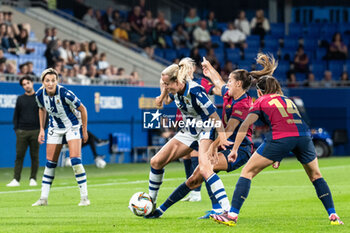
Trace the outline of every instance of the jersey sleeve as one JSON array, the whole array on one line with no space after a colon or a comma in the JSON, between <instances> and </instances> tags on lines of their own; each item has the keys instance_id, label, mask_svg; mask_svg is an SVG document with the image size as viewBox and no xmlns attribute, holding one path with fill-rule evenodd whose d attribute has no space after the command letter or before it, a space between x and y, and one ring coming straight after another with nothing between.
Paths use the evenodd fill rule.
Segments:
<instances>
[{"instance_id":1,"label":"jersey sleeve","mask_svg":"<svg viewBox=\"0 0 350 233\"><path fill-rule=\"evenodd\" d=\"M175 98L174 95L170 93L168 95L174 102Z\"/></svg>"},{"instance_id":2,"label":"jersey sleeve","mask_svg":"<svg viewBox=\"0 0 350 233\"><path fill-rule=\"evenodd\" d=\"M224 96L228 90L227 85L226 84L222 86L221 91L221 95Z\"/></svg>"},{"instance_id":3,"label":"jersey sleeve","mask_svg":"<svg viewBox=\"0 0 350 233\"><path fill-rule=\"evenodd\" d=\"M81 105L81 101L76 96L73 92L66 89L65 89L62 94L63 94L64 99L66 103L76 109L80 107Z\"/></svg>"},{"instance_id":4,"label":"jersey sleeve","mask_svg":"<svg viewBox=\"0 0 350 233\"><path fill-rule=\"evenodd\" d=\"M249 112L249 105L246 104L241 102L238 102L238 103L234 105L230 118L237 119L239 121L243 122L248 114Z\"/></svg>"},{"instance_id":5,"label":"jersey sleeve","mask_svg":"<svg viewBox=\"0 0 350 233\"><path fill-rule=\"evenodd\" d=\"M251 108L249 109L249 113L253 113L258 115L260 117L262 115L261 104L261 100L259 99L257 100L256 100Z\"/></svg>"},{"instance_id":6,"label":"jersey sleeve","mask_svg":"<svg viewBox=\"0 0 350 233\"><path fill-rule=\"evenodd\" d=\"M43 90L42 88L40 89L36 92L35 97L37 104L39 108L44 108L43 97Z\"/></svg>"},{"instance_id":7,"label":"jersey sleeve","mask_svg":"<svg viewBox=\"0 0 350 233\"><path fill-rule=\"evenodd\" d=\"M204 89L205 88L199 88L195 90L197 91L192 92L192 93L196 98L198 106L202 109L207 116L209 116L215 112L216 110L216 108L212 102L209 98Z\"/></svg>"},{"instance_id":8,"label":"jersey sleeve","mask_svg":"<svg viewBox=\"0 0 350 233\"><path fill-rule=\"evenodd\" d=\"M204 88L207 94L211 95L212 93L212 91L215 86L208 80L206 78L202 78L201 80L201 84Z\"/></svg>"}]
</instances>

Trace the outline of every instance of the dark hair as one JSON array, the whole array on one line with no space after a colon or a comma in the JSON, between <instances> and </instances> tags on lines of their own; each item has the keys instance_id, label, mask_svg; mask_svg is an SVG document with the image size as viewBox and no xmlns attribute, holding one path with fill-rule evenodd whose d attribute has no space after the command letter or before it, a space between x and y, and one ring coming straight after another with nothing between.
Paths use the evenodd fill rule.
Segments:
<instances>
[{"instance_id":1,"label":"dark hair","mask_svg":"<svg viewBox=\"0 0 350 233\"><path fill-rule=\"evenodd\" d=\"M29 80L27 81L33 82L33 79L29 76L26 76L22 77L19 81L19 83L22 87L23 85L22 84L24 80Z\"/></svg>"},{"instance_id":2,"label":"dark hair","mask_svg":"<svg viewBox=\"0 0 350 233\"><path fill-rule=\"evenodd\" d=\"M276 80L273 76L267 75L264 76L258 79L256 86L258 90L259 90L264 94L278 94L283 95L283 93L280 85L277 79Z\"/></svg>"},{"instance_id":3,"label":"dark hair","mask_svg":"<svg viewBox=\"0 0 350 233\"><path fill-rule=\"evenodd\" d=\"M261 53L260 52L257 56L256 62L264 67L262 68L264 69L248 72L247 70L241 69L235 70L230 73L233 74L236 81L242 81L242 87L244 90L248 90L251 85L252 80L253 78L258 79L263 76L266 75L272 75L277 66L277 63L273 57L273 56L268 55Z\"/></svg>"}]
</instances>

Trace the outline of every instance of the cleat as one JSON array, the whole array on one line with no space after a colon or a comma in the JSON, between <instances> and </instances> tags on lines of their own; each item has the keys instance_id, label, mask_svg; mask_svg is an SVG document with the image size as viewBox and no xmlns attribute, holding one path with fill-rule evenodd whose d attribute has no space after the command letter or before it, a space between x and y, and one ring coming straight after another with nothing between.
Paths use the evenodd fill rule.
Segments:
<instances>
[{"instance_id":1,"label":"cleat","mask_svg":"<svg viewBox=\"0 0 350 233\"><path fill-rule=\"evenodd\" d=\"M13 180L5 186L10 187L16 187L20 186L20 183L15 179L13 179Z\"/></svg>"},{"instance_id":2,"label":"cleat","mask_svg":"<svg viewBox=\"0 0 350 233\"><path fill-rule=\"evenodd\" d=\"M29 186L37 186L37 183L35 179L31 178L29 184Z\"/></svg>"},{"instance_id":3,"label":"cleat","mask_svg":"<svg viewBox=\"0 0 350 233\"><path fill-rule=\"evenodd\" d=\"M329 218L331 225L343 225L344 223L342 222L337 214L331 214L329 217Z\"/></svg>"},{"instance_id":4,"label":"cleat","mask_svg":"<svg viewBox=\"0 0 350 233\"><path fill-rule=\"evenodd\" d=\"M211 211L206 211L206 214L205 215L198 218L199 219L208 219L211 217L209 216L215 214L218 215L222 214L222 212L218 212L214 210L209 210Z\"/></svg>"},{"instance_id":5,"label":"cleat","mask_svg":"<svg viewBox=\"0 0 350 233\"><path fill-rule=\"evenodd\" d=\"M146 216L144 216L144 218L149 219L161 218L160 217L164 214L158 209L157 208L154 212Z\"/></svg>"},{"instance_id":6,"label":"cleat","mask_svg":"<svg viewBox=\"0 0 350 233\"><path fill-rule=\"evenodd\" d=\"M191 191L188 196L182 199L181 201L197 202L201 201L201 195L200 191Z\"/></svg>"},{"instance_id":7,"label":"cleat","mask_svg":"<svg viewBox=\"0 0 350 233\"><path fill-rule=\"evenodd\" d=\"M103 146L109 144L109 140L97 140L99 141L95 144L98 146Z\"/></svg>"},{"instance_id":8,"label":"cleat","mask_svg":"<svg viewBox=\"0 0 350 233\"><path fill-rule=\"evenodd\" d=\"M89 206L90 204L90 200L86 197L82 198L81 199L81 200L79 204L77 205L80 206Z\"/></svg>"},{"instance_id":9,"label":"cleat","mask_svg":"<svg viewBox=\"0 0 350 233\"><path fill-rule=\"evenodd\" d=\"M229 226L236 226L238 216L237 215L234 217L230 216L226 210L224 213L220 214L219 215L215 214L210 215L210 218L214 220L216 222L220 224L223 224Z\"/></svg>"},{"instance_id":10,"label":"cleat","mask_svg":"<svg viewBox=\"0 0 350 233\"><path fill-rule=\"evenodd\" d=\"M31 205L34 206L47 206L48 204L48 200L43 198L40 198L38 201Z\"/></svg>"}]
</instances>

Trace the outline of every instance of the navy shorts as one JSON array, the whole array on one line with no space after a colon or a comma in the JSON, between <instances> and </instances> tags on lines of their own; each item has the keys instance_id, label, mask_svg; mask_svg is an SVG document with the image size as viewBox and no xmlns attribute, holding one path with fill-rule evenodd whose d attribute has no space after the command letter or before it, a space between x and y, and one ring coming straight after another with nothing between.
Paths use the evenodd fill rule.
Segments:
<instances>
[{"instance_id":1,"label":"navy shorts","mask_svg":"<svg viewBox=\"0 0 350 233\"><path fill-rule=\"evenodd\" d=\"M265 141L261 144L257 150L257 153L273 161L280 161L284 158L288 156L289 152L293 152L297 158L302 164L306 164L312 161L316 158L316 154L314 146L311 137L307 136L301 136L299 137L290 137L278 139L277 140Z\"/></svg>"},{"instance_id":2,"label":"navy shorts","mask_svg":"<svg viewBox=\"0 0 350 233\"><path fill-rule=\"evenodd\" d=\"M251 151L252 151L252 147L250 145L248 146L240 146L238 150L238 154L237 159L233 162L229 162L228 159L228 155L230 154L231 150L229 149L222 151L218 152L221 153L225 156L228 164L227 172L230 172L239 168L243 165L248 161L252 154Z\"/></svg>"}]
</instances>

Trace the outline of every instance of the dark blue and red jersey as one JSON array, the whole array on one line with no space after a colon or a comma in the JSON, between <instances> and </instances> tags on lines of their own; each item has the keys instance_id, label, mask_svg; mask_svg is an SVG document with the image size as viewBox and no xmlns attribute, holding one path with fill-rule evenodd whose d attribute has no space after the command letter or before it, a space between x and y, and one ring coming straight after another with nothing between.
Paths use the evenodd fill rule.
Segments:
<instances>
[{"instance_id":1,"label":"dark blue and red jersey","mask_svg":"<svg viewBox=\"0 0 350 233\"><path fill-rule=\"evenodd\" d=\"M306 136L310 136L309 128L303 120L296 106L293 101L286 97L278 94L269 94L262 96L255 101L253 106L250 111L250 112L258 115L260 120L270 127L270 132L266 136L266 140L274 140L289 137Z\"/></svg>"},{"instance_id":2,"label":"dark blue and red jersey","mask_svg":"<svg viewBox=\"0 0 350 233\"><path fill-rule=\"evenodd\" d=\"M225 128L230 118L237 119L240 123L239 124L235 129L233 133L228 139L230 141L234 142L235 139L238 131L241 124L245 119L249 113L250 108L253 106L252 100L250 96L246 93L236 100L234 100L232 96L229 96L228 91L228 89L226 85L224 85L221 90L223 98L223 105L222 120L224 124ZM251 125L248 130L247 134L242 143L243 146L248 145L252 145L252 135L253 129Z\"/></svg>"}]
</instances>

